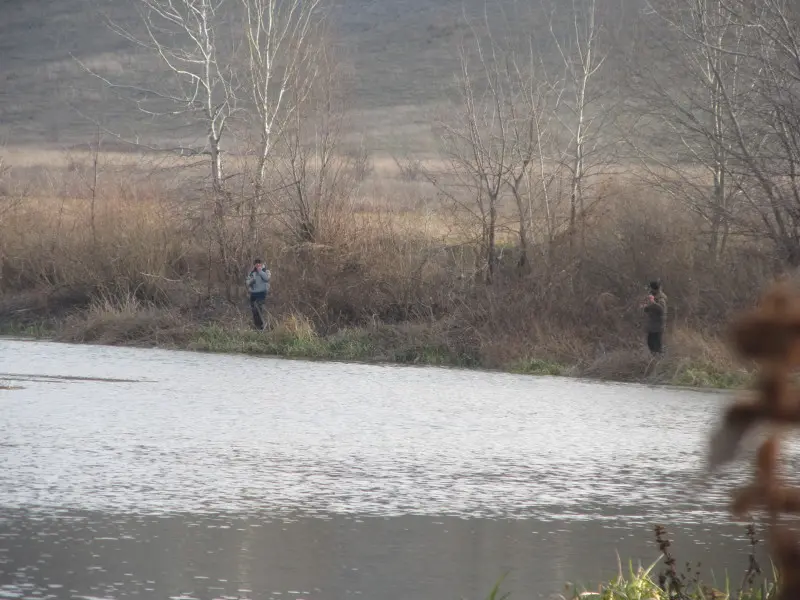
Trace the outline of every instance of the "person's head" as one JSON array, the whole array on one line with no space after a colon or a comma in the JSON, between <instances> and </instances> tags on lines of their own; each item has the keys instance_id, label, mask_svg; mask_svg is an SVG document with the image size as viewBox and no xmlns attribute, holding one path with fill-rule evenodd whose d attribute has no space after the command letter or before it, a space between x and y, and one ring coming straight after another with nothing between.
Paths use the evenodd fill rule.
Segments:
<instances>
[{"instance_id":1,"label":"person's head","mask_svg":"<svg viewBox=\"0 0 800 600\"><path fill-rule=\"evenodd\" d=\"M654 280L649 283L649 287L651 294L655 294L659 292L661 287L660 281L656 280Z\"/></svg>"},{"instance_id":2,"label":"person's head","mask_svg":"<svg viewBox=\"0 0 800 600\"><path fill-rule=\"evenodd\" d=\"M260 259L255 259L253 265L254 269L259 270L263 265L263 261Z\"/></svg>"}]
</instances>

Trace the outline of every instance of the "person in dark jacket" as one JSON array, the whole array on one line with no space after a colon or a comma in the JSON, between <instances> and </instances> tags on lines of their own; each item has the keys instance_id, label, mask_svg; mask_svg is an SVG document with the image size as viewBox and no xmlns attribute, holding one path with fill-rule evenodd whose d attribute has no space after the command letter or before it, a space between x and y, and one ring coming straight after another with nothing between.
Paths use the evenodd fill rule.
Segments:
<instances>
[{"instance_id":1,"label":"person in dark jacket","mask_svg":"<svg viewBox=\"0 0 800 600\"><path fill-rule=\"evenodd\" d=\"M245 282L250 295L250 302L255 328L262 331L265 327L264 314L265 301L270 289L271 272L264 267L262 259L256 259L252 270L248 275Z\"/></svg>"},{"instance_id":2,"label":"person in dark jacket","mask_svg":"<svg viewBox=\"0 0 800 600\"><path fill-rule=\"evenodd\" d=\"M667 313L667 296L662 292L660 281L651 281L649 287L649 294L643 306L646 319L647 344L649 349L653 354L659 354L663 352L663 337L666 323Z\"/></svg>"}]
</instances>

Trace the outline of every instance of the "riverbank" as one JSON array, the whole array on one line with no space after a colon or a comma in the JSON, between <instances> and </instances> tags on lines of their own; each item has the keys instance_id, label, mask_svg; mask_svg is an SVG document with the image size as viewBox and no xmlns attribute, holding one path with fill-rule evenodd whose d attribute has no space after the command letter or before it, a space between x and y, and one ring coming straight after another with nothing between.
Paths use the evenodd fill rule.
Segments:
<instances>
[{"instance_id":1,"label":"riverbank","mask_svg":"<svg viewBox=\"0 0 800 600\"><path fill-rule=\"evenodd\" d=\"M249 354L311 359L414 364L489 369L528 375L581 377L609 381L632 382L693 387L727 389L736 388L748 383L747 371L726 370L710 361L672 353L655 360L645 351L632 348L609 352L584 362L565 362L548 354L546 348L538 355L516 357L500 363L483 356L479 348L453 346L439 336L436 328L417 325L396 326L382 325L360 328L345 328L327 336L319 336L306 322L290 318L271 331L261 332L227 328L217 325L201 326L192 335L186 348L199 351Z\"/></svg>"},{"instance_id":2,"label":"riverbank","mask_svg":"<svg viewBox=\"0 0 800 600\"><path fill-rule=\"evenodd\" d=\"M375 322L366 326L338 328L321 333L307 317L293 313L269 319L268 331L253 331L245 311L229 309L219 310L210 315L202 312L146 306L131 302L125 305L93 304L57 317L37 318L3 315L0 334L67 342L146 347L317 360L427 365L496 370L519 374L576 377L600 380L715 389L731 389L747 385L749 372L736 365L727 353L721 340L683 329L669 332L667 353L655 360L635 339L608 350L598 349L565 332L553 332L549 338L540 337L538 345L530 345L522 339L505 336L496 340L480 330L461 326L451 321L385 323Z\"/></svg>"},{"instance_id":3,"label":"riverbank","mask_svg":"<svg viewBox=\"0 0 800 600\"><path fill-rule=\"evenodd\" d=\"M571 232L567 212L524 242L519 238L518 207L513 202L499 206L496 246L487 256L485 223L453 209L429 180L407 181L398 169L388 168L366 175L357 191L326 207L312 231L294 224L295 209L275 201L254 225L231 205L223 223L216 223L214 202L157 165L110 161L91 196L85 195L95 156L74 156L62 166L42 165L5 173L6 194L0 221L0 328L10 333L31 332L63 341L189 349L332 360L441 365L690 387L731 388L745 384L749 375L731 357L722 338L732 317L751 305L780 270L769 247L732 236L723 253L710 262L703 222L629 173L611 177L581 222L580 244ZM645 348L641 306L650 279L662 279L669 306L666 355L654 361ZM255 257L263 258L273 274L268 308L273 320L267 333L252 332L243 278ZM540 228L542 221L527 219L526 224Z\"/></svg>"}]
</instances>

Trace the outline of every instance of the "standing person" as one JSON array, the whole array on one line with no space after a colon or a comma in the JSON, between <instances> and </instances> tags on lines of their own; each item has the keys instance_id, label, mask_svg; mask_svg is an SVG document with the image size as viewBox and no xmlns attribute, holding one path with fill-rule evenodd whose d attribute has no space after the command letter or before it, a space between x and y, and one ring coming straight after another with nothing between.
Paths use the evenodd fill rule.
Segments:
<instances>
[{"instance_id":1,"label":"standing person","mask_svg":"<svg viewBox=\"0 0 800 600\"><path fill-rule=\"evenodd\" d=\"M271 274L269 270L264 268L262 259L256 259L252 270L247 277L245 282L250 295L250 302L255 328L262 331L265 327L264 316L264 310L266 299L270 289L270 284Z\"/></svg>"},{"instance_id":2,"label":"standing person","mask_svg":"<svg viewBox=\"0 0 800 600\"><path fill-rule=\"evenodd\" d=\"M659 354L663 352L663 336L666 324L667 310L667 298L661 289L661 285L659 281L651 281L649 285L649 294L643 306L643 310L646 316L647 345L652 354Z\"/></svg>"}]
</instances>

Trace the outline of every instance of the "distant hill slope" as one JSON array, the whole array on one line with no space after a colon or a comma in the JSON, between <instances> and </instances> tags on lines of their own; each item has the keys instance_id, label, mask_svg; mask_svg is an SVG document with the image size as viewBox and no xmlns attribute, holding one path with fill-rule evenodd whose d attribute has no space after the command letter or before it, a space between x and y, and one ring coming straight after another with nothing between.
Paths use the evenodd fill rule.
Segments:
<instances>
[{"instance_id":1,"label":"distant hill slope","mask_svg":"<svg viewBox=\"0 0 800 600\"><path fill-rule=\"evenodd\" d=\"M164 77L156 62L151 65L148 57L136 56L130 44L104 26L97 12L98 1L114 20L130 28L140 27L133 0L5 0L0 21L0 144L67 145L91 140L94 128L84 114L101 120L116 130L154 133L155 129L77 67L70 53L92 66L118 76L127 75L130 66L144 66L151 77ZM457 44L464 27L460 24L461 12L480 17L485 5L479 0L340 0L337 23L341 42L351 66L354 86L349 104L354 112L357 133L366 135L368 145L375 150L423 151L431 147L430 110L444 96L458 66ZM547 37L546 22L513 20L520 31L536 31ZM157 132L164 138L173 134L160 126Z\"/></svg>"}]
</instances>

